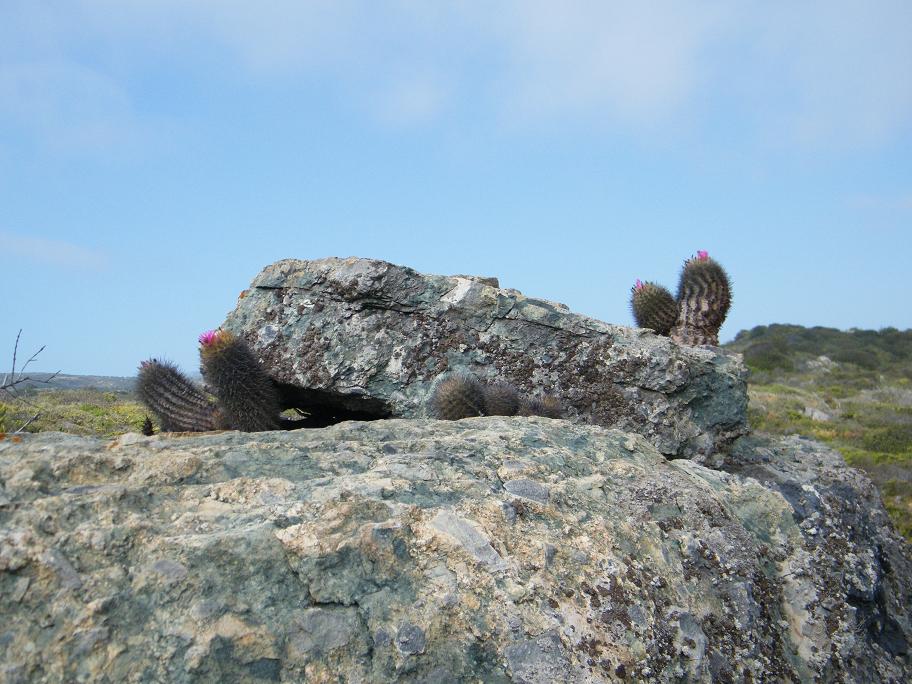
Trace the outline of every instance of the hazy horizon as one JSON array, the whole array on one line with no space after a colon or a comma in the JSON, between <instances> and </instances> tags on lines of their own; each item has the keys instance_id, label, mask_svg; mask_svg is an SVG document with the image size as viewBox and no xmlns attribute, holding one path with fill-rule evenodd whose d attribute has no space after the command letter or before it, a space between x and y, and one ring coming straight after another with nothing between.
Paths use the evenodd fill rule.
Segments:
<instances>
[{"instance_id":1,"label":"hazy horizon","mask_svg":"<svg viewBox=\"0 0 912 684\"><path fill-rule=\"evenodd\" d=\"M117 375L89 372L69 372L65 370L51 371L46 369L34 370L30 366L25 375L51 375L57 373L61 376L78 376L124 378L135 378L139 363L137 361L137 368L132 373L124 375ZM182 371L191 378L198 381L202 379L197 361L194 365L181 365ZM743 329L735 332L731 337L720 341L723 346L733 341L738 333L750 331L756 325L751 328ZM841 332L864 331L871 329L853 327L845 329L835 328ZM758 326L781 325L799 325L801 324L773 322L769 323L759 323ZM175 362L171 356L164 354L157 357L167 361ZM901 332L911 332L912 328L897 329ZM875 330L879 332L893 326L885 326ZM829 326L813 326L809 325L804 327L810 328L817 327L831 327ZM9 354L9 361L12 361L12 347ZM21 354L24 350L20 349L20 362L23 360ZM8 368L0 376L9 372Z\"/></svg>"},{"instance_id":2,"label":"hazy horizon","mask_svg":"<svg viewBox=\"0 0 912 684\"><path fill-rule=\"evenodd\" d=\"M220 324L258 272L279 259L359 256L382 259L427 273L497 276L502 285L610 323L633 325L627 301L635 279L657 281L674 290L683 259L705 249L731 273L734 298L721 340L758 325L781 322L846 329L912 328L909 258L912 248L912 4L898 0L793 4L510 0L427 4L392 0L267 0L261 3L202 0L66 0L57 3L9 0L0 7L0 278L5 297L0 335L0 366L9 362L17 330L23 328L20 355L46 345L39 367L74 374L130 376L141 359L166 356L188 370L196 369L197 335Z\"/></svg>"}]
</instances>

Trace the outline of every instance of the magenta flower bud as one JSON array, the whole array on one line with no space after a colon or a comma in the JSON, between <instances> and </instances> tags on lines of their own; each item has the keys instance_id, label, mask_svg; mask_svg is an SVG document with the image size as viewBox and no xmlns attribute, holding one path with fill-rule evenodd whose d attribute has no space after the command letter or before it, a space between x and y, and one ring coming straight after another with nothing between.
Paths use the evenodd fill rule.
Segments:
<instances>
[{"instance_id":1,"label":"magenta flower bud","mask_svg":"<svg viewBox=\"0 0 912 684\"><path fill-rule=\"evenodd\" d=\"M634 289L637 291L641 290L644 286L641 280L637 279L635 283Z\"/></svg>"},{"instance_id":2,"label":"magenta flower bud","mask_svg":"<svg viewBox=\"0 0 912 684\"><path fill-rule=\"evenodd\" d=\"M698 250L697 253L697 258L702 261L708 260L709 256L708 251L704 250Z\"/></svg>"},{"instance_id":3,"label":"magenta flower bud","mask_svg":"<svg viewBox=\"0 0 912 684\"><path fill-rule=\"evenodd\" d=\"M203 333L199 336L199 342L202 346L207 347L213 344L217 338L219 331L217 330L210 330Z\"/></svg>"}]
</instances>

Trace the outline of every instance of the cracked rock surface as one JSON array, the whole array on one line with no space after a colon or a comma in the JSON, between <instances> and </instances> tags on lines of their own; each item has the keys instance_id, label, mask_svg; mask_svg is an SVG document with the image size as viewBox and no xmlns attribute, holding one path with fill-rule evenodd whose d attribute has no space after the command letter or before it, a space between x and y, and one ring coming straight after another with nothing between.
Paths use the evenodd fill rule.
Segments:
<instances>
[{"instance_id":1,"label":"cracked rock surface","mask_svg":"<svg viewBox=\"0 0 912 684\"><path fill-rule=\"evenodd\" d=\"M285 406L305 408L327 424L344 419L421 416L433 381L446 371L469 370L482 378L507 380L529 396L541 391L557 396L575 421L639 432L667 456L692 458L710 464L717 452L746 430L746 372L739 355L729 355L716 348L680 346L649 331L608 324L570 311L562 304L524 296L516 290L498 288L496 279L429 275L379 260L330 258L311 261L285 260L266 267L243 293L222 327L245 337L274 379L282 385Z\"/></svg>"},{"instance_id":2,"label":"cracked rock surface","mask_svg":"<svg viewBox=\"0 0 912 684\"><path fill-rule=\"evenodd\" d=\"M5 682L270 682L680 682L902 682L910 679L912 565L906 545L894 534L873 485L832 451L806 440L740 438L720 471L683 459L667 461L642 435L546 418L475 418L455 422L409 419L345 422L322 429L246 434L235 432L122 437L112 442L48 432L0 441L0 675Z\"/></svg>"}]
</instances>

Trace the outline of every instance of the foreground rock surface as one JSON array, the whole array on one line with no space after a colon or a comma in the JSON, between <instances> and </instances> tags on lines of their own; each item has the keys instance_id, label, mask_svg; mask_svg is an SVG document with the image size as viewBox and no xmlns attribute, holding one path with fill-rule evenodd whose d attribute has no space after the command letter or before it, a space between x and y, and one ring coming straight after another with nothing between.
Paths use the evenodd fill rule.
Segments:
<instances>
[{"instance_id":1,"label":"foreground rock surface","mask_svg":"<svg viewBox=\"0 0 912 684\"><path fill-rule=\"evenodd\" d=\"M500 378L516 385L527 396L540 391L558 396L572 419L641 433L665 455L706 460L745 430L747 398L744 367L739 358L709 347L685 347L646 331L608 324L574 313L559 303L525 297L517 291L498 288L494 279L427 275L379 260L330 258L311 261L283 260L265 268L244 293L222 327L245 337L275 380L282 383L286 406L301 406L326 424L347 418L420 417L433 381L446 371L469 370L486 379Z\"/></svg>"},{"instance_id":2,"label":"foreground rock surface","mask_svg":"<svg viewBox=\"0 0 912 684\"><path fill-rule=\"evenodd\" d=\"M540 418L480 418L461 421L399 420L342 423L325 429L253 434L231 433L144 437L129 434L111 443L53 433L0 441L0 676L7 682L78 681L538 682L685 681L907 681L912 674L909 651L912 568L906 548L892 531L873 485L831 451L807 441L743 439L734 447L730 473L711 470L689 460L667 461L640 435Z\"/></svg>"}]
</instances>

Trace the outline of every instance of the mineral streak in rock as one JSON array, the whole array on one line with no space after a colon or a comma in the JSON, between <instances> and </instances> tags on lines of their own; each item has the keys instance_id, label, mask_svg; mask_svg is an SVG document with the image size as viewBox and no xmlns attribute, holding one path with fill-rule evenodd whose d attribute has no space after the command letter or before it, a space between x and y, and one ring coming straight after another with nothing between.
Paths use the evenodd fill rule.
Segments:
<instances>
[{"instance_id":1,"label":"mineral streak in rock","mask_svg":"<svg viewBox=\"0 0 912 684\"><path fill-rule=\"evenodd\" d=\"M467 371L487 382L504 380L528 397L541 393L555 396L571 420L642 433L665 455L715 463L715 455L746 429L746 371L739 357L713 349L682 346L650 332L609 324L572 312L562 304L524 296L516 290L497 288L495 280L428 275L378 260L329 258L311 261L286 260L270 265L257 276L222 326L246 339L282 389L284 406L303 409L324 425L342 420L390 417L422 417L434 380L445 371Z\"/></svg>"},{"instance_id":2,"label":"mineral streak in rock","mask_svg":"<svg viewBox=\"0 0 912 684\"><path fill-rule=\"evenodd\" d=\"M345 422L323 429L282 432L128 436L110 442L50 433L0 441L0 660L4 682L119 681L455 682L776 681L901 682L912 678L912 569L908 549L892 530L874 486L833 452L806 440L739 439L720 472L684 459L668 461L645 440L629 433L541 418Z\"/></svg>"}]
</instances>

